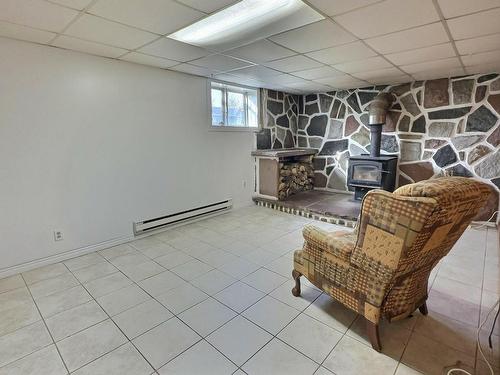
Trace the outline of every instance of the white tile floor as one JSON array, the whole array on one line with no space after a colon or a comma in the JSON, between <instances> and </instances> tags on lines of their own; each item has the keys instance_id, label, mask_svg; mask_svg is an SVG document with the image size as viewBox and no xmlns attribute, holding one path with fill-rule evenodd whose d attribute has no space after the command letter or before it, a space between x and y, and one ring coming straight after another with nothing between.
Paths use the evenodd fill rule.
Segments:
<instances>
[{"instance_id":1,"label":"white tile floor","mask_svg":"<svg viewBox=\"0 0 500 375\"><path fill-rule=\"evenodd\" d=\"M452 251L432 273L428 317L417 314L400 322L382 325L381 334L384 353L380 354L370 348L361 320L304 280L302 296L297 299L290 294L293 251L302 245L301 229L309 220L259 207L249 207L139 240L0 280L0 375L116 374L123 375L178 374L338 374L441 374L444 367L460 362L469 368L476 368L477 374L488 374L477 352L475 333L480 319L500 295L498 238L496 230L468 230ZM495 351L486 351L492 363L500 363L498 325L494 337ZM331 230L346 229L316 222L320 226ZM482 334L482 343L486 350L486 334Z\"/></svg>"}]
</instances>

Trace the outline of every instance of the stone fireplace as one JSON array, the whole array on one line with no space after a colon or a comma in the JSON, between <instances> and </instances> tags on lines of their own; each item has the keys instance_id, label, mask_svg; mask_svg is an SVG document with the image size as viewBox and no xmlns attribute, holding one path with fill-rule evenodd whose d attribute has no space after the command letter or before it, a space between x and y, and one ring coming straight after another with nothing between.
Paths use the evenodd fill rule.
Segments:
<instances>
[{"instance_id":1,"label":"stone fireplace","mask_svg":"<svg viewBox=\"0 0 500 375\"><path fill-rule=\"evenodd\" d=\"M392 86L383 85L303 95L295 95L263 89L263 128L257 135L257 149L278 149L295 147L312 148L317 151L313 161L315 177L313 189L333 192L348 191L349 157L370 153L371 147L369 116L368 112L374 98L382 92L395 94L395 100L383 126L380 142L382 154L399 155L396 177L396 187L447 174L477 178L490 185L493 193L484 211L477 220L486 220L498 209L500 182L500 74L490 73L404 83Z\"/></svg>"}]
</instances>

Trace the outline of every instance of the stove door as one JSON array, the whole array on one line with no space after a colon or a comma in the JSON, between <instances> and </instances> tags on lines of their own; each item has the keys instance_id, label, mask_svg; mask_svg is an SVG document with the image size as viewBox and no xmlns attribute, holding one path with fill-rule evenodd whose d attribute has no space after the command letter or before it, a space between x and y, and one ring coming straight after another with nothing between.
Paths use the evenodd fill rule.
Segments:
<instances>
[{"instance_id":1,"label":"stove door","mask_svg":"<svg viewBox=\"0 0 500 375\"><path fill-rule=\"evenodd\" d=\"M362 162L355 162L350 165L349 172L349 184L356 186L373 186L377 187L381 185L382 179L382 171L381 169L382 165L378 163Z\"/></svg>"}]
</instances>

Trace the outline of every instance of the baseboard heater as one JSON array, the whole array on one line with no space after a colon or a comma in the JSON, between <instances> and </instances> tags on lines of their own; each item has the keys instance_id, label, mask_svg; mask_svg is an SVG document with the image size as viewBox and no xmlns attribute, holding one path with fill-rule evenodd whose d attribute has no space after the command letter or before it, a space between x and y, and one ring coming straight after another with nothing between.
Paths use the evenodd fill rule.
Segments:
<instances>
[{"instance_id":1,"label":"baseboard heater","mask_svg":"<svg viewBox=\"0 0 500 375\"><path fill-rule=\"evenodd\" d=\"M228 200L221 201L195 208L155 218L133 223L134 235L139 235L151 231L196 219L222 212L231 209L232 205L232 199L226 199Z\"/></svg>"}]
</instances>

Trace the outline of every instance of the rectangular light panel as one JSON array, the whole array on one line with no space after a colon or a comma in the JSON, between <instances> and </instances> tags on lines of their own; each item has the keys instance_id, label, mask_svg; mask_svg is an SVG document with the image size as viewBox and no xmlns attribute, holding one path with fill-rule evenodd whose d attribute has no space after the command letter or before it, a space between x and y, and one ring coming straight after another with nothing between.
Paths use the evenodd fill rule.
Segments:
<instances>
[{"instance_id":1,"label":"rectangular light panel","mask_svg":"<svg viewBox=\"0 0 500 375\"><path fill-rule=\"evenodd\" d=\"M172 34L168 37L182 42L218 51L223 51L247 44L260 39L324 19L324 17L306 4L299 0L243 0L235 4L203 19Z\"/></svg>"}]
</instances>

